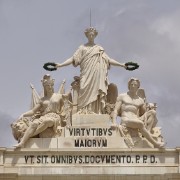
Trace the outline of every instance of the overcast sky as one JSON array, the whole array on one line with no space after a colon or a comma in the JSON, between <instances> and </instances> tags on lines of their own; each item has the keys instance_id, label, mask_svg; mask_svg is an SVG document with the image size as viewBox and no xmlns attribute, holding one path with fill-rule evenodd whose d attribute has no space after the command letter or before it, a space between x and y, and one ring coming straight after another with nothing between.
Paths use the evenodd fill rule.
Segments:
<instances>
[{"instance_id":1,"label":"overcast sky","mask_svg":"<svg viewBox=\"0 0 180 180\"><path fill-rule=\"evenodd\" d=\"M0 0L0 80L1 84L0 97L0 147L11 147L16 143L11 133L10 123L14 121L24 112L30 109L31 95L31 91L29 83L33 84L40 94L42 90L41 81L43 75L50 72L45 71L42 67L45 62L62 62L73 55L76 49L87 41L83 33L85 28L89 27L89 13L90 7L92 12L92 24L99 32L95 42L103 47L108 55L112 58L120 62L125 62L132 61L137 62L141 67L137 70L132 72L116 67L111 67L109 74L109 81L118 84L119 93L127 91L127 82L130 77L138 77L141 81L141 87L145 89L147 100L150 102L156 102L158 106L157 112L158 120L158 126L161 126L163 135L168 147L174 148L180 146L180 77L180 58L180 0L86 0ZM51 74L55 80L55 88L57 91L60 84L63 79L67 79L66 89L68 90L74 76L79 74L79 68L69 66L53 72Z\"/></svg>"}]
</instances>

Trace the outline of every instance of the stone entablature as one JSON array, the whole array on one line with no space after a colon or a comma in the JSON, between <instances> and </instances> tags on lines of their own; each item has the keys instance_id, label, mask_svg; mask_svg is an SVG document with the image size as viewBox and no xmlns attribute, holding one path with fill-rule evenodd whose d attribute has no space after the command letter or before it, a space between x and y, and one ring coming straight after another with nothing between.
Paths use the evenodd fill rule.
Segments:
<instances>
[{"instance_id":1,"label":"stone entablature","mask_svg":"<svg viewBox=\"0 0 180 180\"><path fill-rule=\"evenodd\" d=\"M93 148L90 150L87 148L65 148L60 150L55 148L39 148L35 149L29 148L25 148L21 150L17 150L5 148L0 148L0 172L1 176L6 174L9 175L13 174L17 174L17 177L40 176L52 176L75 175L106 175L104 174L111 175L113 174L118 176L131 175L137 175L148 176L153 174L155 176L159 175L159 178L164 176L164 179L168 175L180 177L180 148L159 150L160 149L134 149L102 148Z\"/></svg>"}]
</instances>

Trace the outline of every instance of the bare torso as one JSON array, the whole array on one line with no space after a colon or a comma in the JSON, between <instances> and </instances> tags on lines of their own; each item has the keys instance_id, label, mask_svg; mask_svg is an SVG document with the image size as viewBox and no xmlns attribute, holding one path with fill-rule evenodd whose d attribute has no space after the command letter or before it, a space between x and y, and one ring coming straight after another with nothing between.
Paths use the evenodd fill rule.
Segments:
<instances>
[{"instance_id":1,"label":"bare torso","mask_svg":"<svg viewBox=\"0 0 180 180\"><path fill-rule=\"evenodd\" d=\"M45 113L53 112L59 114L62 112L63 102L62 96L63 95L59 94L54 93L51 98L46 97L42 98L41 105L42 115L47 114Z\"/></svg>"},{"instance_id":2,"label":"bare torso","mask_svg":"<svg viewBox=\"0 0 180 180\"><path fill-rule=\"evenodd\" d=\"M130 117L132 116L137 117L137 115L139 112L139 108L143 106L144 104L144 103L143 99L138 96L134 97L136 98L131 98L127 93L125 94L123 94L122 97L122 102L121 100L122 104L121 109L122 115L121 113L122 117L128 117L126 116Z\"/></svg>"},{"instance_id":3,"label":"bare torso","mask_svg":"<svg viewBox=\"0 0 180 180\"><path fill-rule=\"evenodd\" d=\"M126 126L127 124L131 124L131 122L135 122L133 124L140 121L139 118L140 115L138 114L141 114L141 109L143 109L144 101L143 99L138 96L133 97L133 98L129 95L126 92L125 94L121 94L120 97L121 108L120 110L121 112L121 121L123 125L125 122Z\"/></svg>"}]
</instances>

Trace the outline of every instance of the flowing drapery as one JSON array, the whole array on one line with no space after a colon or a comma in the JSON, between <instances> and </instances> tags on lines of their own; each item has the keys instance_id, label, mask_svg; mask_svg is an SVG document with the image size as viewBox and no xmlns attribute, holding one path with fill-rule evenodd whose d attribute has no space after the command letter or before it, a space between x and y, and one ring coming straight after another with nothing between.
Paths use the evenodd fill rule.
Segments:
<instances>
[{"instance_id":1,"label":"flowing drapery","mask_svg":"<svg viewBox=\"0 0 180 180\"><path fill-rule=\"evenodd\" d=\"M90 104L91 104L93 111L97 113L98 111L99 105L101 102L101 108L105 107L105 102L107 93L108 85L108 78L107 78L109 66L109 57L105 54L104 50L101 46L97 45L92 46L92 47L84 45L81 45L75 53L73 57L73 62L74 66L76 66L80 65L81 72L80 77L80 88L78 101L78 105L79 109L85 108L86 107Z\"/></svg>"}]
</instances>

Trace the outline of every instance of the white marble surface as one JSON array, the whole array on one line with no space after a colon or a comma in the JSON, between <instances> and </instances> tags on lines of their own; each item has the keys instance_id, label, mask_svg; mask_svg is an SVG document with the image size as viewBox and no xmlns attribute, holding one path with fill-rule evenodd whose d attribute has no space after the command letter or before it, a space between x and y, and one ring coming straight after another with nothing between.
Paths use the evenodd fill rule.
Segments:
<instances>
[{"instance_id":1,"label":"white marble surface","mask_svg":"<svg viewBox=\"0 0 180 180\"><path fill-rule=\"evenodd\" d=\"M128 180L133 178L133 180L137 178L145 180L178 180L180 177L180 158L180 148L159 150L160 149L131 149L107 148L103 148L100 150L96 148L90 150L86 148L69 148L65 149L49 148L48 149L42 148L37 148L33 149L27 148L16 150L14 149L0 148L0 179L7 180L29 180L33 177L35 178L32 180L45 180L49 179L54 180L59 180L64 178L65 176L68 180L75 176L78 179L85 179L89 180L96 179L109 179L115 180L119 179ZM68 157L66 156L75 157L82 157L82 161L80 164L77 159L76 163L70 161L62 162L55 160L55 156ZM111 158L111 163L107 162L100 162L100 158L97 157L103 157L104 156L120 156L125 157L120 163ZM93 162L90 161L85 163L85 156L92 157L96 157L98 160L99 161ZM131 157L131 162L128 162L128 157Z\"/></svg>"}]
</instances>

